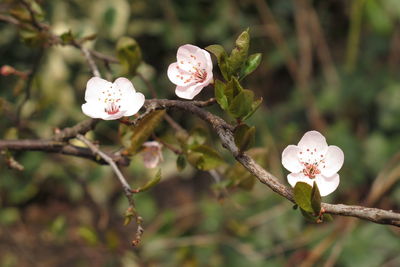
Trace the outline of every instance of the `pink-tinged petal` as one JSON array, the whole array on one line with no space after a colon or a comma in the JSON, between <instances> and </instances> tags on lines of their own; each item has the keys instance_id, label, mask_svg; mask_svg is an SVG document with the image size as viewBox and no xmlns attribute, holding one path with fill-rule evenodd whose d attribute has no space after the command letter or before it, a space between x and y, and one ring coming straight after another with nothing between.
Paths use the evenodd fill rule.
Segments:
<instances>
[{"instance_id":1,"label":"pink-tinged petal","mask_svg":"<svg viewBox=\"0 0 400 267\"><path fill-rule=\"evenodd\" d=\"M85 96L85 101L87 102L94 101L98 101L98 99L102 92L104 92L110 88L111 88L112 84L106 80L102 79L98 77L92 77L87 83L86 87Z\"/></svg>"},{"instance_id":2,"label":"pink-tinged petal","mask_svg":"<svg viewBox=\"0 0 400 267\"><path fill-rule=\"evenodd\" d=\"M206 68L205 68L207 72L207 74L211 74L212 76L213 65L210 53L205 50L202 49L203 54L205 61Z\"/></svg>"},{"instance_id":3,"label":"pink-tinged petal","mask_svg":"<svg viewBox=\"0 0 400 267\"><path fill-rule=\"evenodd\" d=\"M132 83L129 79L122 77L120 77L116 79L113 84L114 84L115 88L113 89L117 91L121 91L122 94L128 93L134 91L132 92L136 92L136 91Z\"/></svg>"},{"instance_id":4,"label":"pink-tinged petal","mask_svg":"<svg viewBox=\"0 0 400 267\"><path fill-rule=\"evenodd\" d=\"M299 182L304 182L310 185L311 186L313 186L313 180L305 176L301 173L291 173L287 175L287 177L289 184L293 187L295 187L296 183Z\"/></svg>"},{"instance_id":5,"label":"pink-tinged petal","mask_svg":"<svg viewBox=\"0 0 400 267\"><path fill-rule=\"evenodd\" d=\"M325 137L322 134L317 131L310 131L306 133L305 133L298 144L298 146L302 149L316 149L318 153L319 152L325 152L328 147Z\"/></svg>"},{"instance_id":6,"label":"pink-tinged petal","mask_svg":"<svg viewBox=\"0 0 400 267\"><path fill-rule=\"evenodd\" d=\"M88 103L86 103L81 106L82 112L86 115L92 118L101 118L105 116L106 114L106 113L103 108L99 105L97 105L92 102Z\"/></svg>"},{"instance_id":7,"label":"pink-tinged petal","mask_svg":"<svg viewBox=\"0 0 400 267\"><path fill-rule=\"evenodd\" d=\"M292 145L290 145L286 147L282 153L282 163L284 167L288 170L293 173L298 173L302 170L304 166L300 163L299 159L298 154L300 150L298 146Z\"/></svg>"},{"instance_id":8,"label":"pink-tinged petal","mask_svg":"<svg viewBox=\"0 0 400 267\"><path fill-rule=\"evenodd\" d=\"M137 113L141 108L144 104L145 100L145 96L141 93L137 92L139 93L135 93L133 98L130 103L122 102L121 107L124 110L126 110L126 113L123 115L126 116L131 116Z\"/></svg>"},{"instance_id":9,"label":"pink-tinged petal","mask_svg":"<svg viewBox=\"0 0 400 267\"><path fill-rule=\"evenodd\" d=\"M188 72L181 69L179 65L176 62L169 65L167 73L169 80L173 83L179 86L189 86L195 83L196 81L192 78L192 74Z\"/></svg>"},{"instance_id":10,"label":"pink-tinged petal","mask_svg":"<svg viewBox=\"0 0 400 267\"><path fill-rule=\"evenodd\" d=\"M335 146L329 146L327 152L326 151L324 162L320 164L321 166L320 165L321 174L325 176L329 177L337 173L341 168L344 162L344 154L342 150L339 147Z\"/></svg>"},{"instance_id":11,"label":"pink-tinged petal","mask_svg":"<svg viewBox=\"0 0 400 267\"><path fill-rule=\"evenodd\" d=\"M197 84L190 86L187 87L183 86L177 86L175 92L178 97L185 99L189 99L189 100L193 99L196 95L200 93L204 86Z\"/></svg>"},{"instance_id":12,"label":"pink-tinged petal","mask_svg":"<svg viewBox=\"0 0 400 267\"><path fill-rule=\"evenodd\" d=\"M142 144L143 147L154 147L160 149L161 149L163 145L157 141L148 141Z\"/></svg>"},{"instance_id":13,"label":"pink-tinged petal","mask_svg":"<svg viewBox=\"0 0 400 267\"><path fill-rule=\"evenodd\" d=\"M203 51L208 52L196 46L188 44L180 46L177 52L177 63L178 63L180 67L187 71L192 70L192 67L195 66L198 68L202 69L206 69L207 65L207 62L205 54ZM211 56L210 59L211 61Z\"/></svg>"},{"instance_id":14,"label":"pink-tinged petal","mask_svg":"<svg viewBox=\"0 0 400 267\"><path fill-rule=\"evenodd\" d=\"M310 164L313 164L320 161L325 155L326 151L328 147L325 137L323 135L316 131L310 131L306 133L305 133L298 144L298 145L301 150L301 154L300 159L302 162L306 162Z\"/></svg>"},{"instance_id":15,"label":"pink-tinged petal","mask_svg":"<svg viewBox=\"0 0 400 267\"><path fill-rule=\"evenodd\" d=\"M153 141L151 142L145 142L143 145L144 148L141 153L145 167L148 168L155 168L163 159L161 151L162 146L159 142Z\"/></svg>"},{"instance_id":16,"label":"pink-tinged petal","mask_svg":"<svg viewBox=\"0 0 400 267\"><path fill-rule=\"evenodd\" d=\"M340 178L338 174L334 174L333 176L327 177L322 175L318 175L315 179L316 182L318 186L320 193L321 196L326 196L335 191L337 188L340 182Z\"/></svg>"},{"instance_id":17,"label":"pink-tinged petal","mask_svg":"<svg viewBox=\"0 0 400 267\"><path fill-rule=\"evenodd\" d=\"M116 120L121 118L125 116L126 116L125 113L125 111L121 111L115 114L109 115L108 113L106 117L102 118L104 120Z\"/></svg>"}]
</instances>

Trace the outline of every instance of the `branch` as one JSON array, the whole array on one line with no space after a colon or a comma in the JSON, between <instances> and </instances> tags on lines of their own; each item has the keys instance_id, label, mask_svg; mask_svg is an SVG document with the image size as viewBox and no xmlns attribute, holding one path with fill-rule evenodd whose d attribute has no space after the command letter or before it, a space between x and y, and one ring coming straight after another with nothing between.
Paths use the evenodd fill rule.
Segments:
<instances>
[{"instance_id":1,"label":"branch","mask_svg":"<svg viewBox=\"0 0 400 267\"><path fill-rule=\"evenodd\" d=\"M143 220L137 213L135 209L135 205L133 197L133 193L132 189L119 169L112 158L110 158L107 154L103 152L96 146L82 135L78 133L77 139L81 141L87 145L92 152L94 154L99 156L105 161L109 164L113 171L116 175L124 190L125 195L128 200L129 204L129 209L132 213L136 220L137 225L137 229L135 239L131 242L136 247L139 243L144 230L141 225Z\"/></svg>"},{"instance_id":2,"label":"branch","mask_svg":"<svg viewBox=\"0 0 400 267\"><path fill-rule=\"evenodd\" d=\"M84 134L91 130L93 130L97 124L100 120L98 119L88 119L84 121L79 123L72 127L66 128L62 130L57 132L55 136L54 135L53 140L58 141L65 141L74 138L79 134Z\"/></svg>"},{"instance_id":3,"label":"branch","mask_svg":"<svg viewBox=\"0 0 400 267\"><path fill-rule=\"evenodd\" d=\"M40 151L52 153L56 153L78 157L89 159L95 162L103 165L108 163L102 159L95 156L89 149L54 140L32 140L26 139L24 140L0 140L0 150L25 151ZM108 157L112 158L113 161L120 166L128 166L131 161L127 158L118 154L108 154L107 152Z\"/></svg>"},{"instance_id":4,"label":"branch","mask_svg":"<svg viewBox=\"0 0 400 267\"><path fill-rule=\"evenodd\" d=\"M264 169L259 165L249 156L244 153L240 155L238 149L235 144L233 136L233 126L230 125L221 118L205 110L201 109L196 101L191 102L185 101L158 99L145 100L148 107L150 105L157 109L161 109L178 108L190 112L207 122L213 127L220 139L223 146L230 151L235 158L240 163L261 182L269 187L275 192L294 203L293 190L284 185L273 175ZM322 207L326 213L337 215L355 217L377 223L393 225L400 227L400 213L375 208L371 208L360 206L353 206L341 204L334 204L322 203Z\"/></svg>"}]
</instances>

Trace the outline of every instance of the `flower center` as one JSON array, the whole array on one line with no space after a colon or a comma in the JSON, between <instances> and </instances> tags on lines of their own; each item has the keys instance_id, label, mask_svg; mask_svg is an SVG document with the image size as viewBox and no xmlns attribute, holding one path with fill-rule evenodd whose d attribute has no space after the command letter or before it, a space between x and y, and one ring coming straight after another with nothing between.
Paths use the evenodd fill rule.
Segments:
<instances>
[{"instance_id":1,"label":"flower center","mask_svg":"<svg viewBox=\"0 0 400 267\"><path fill-rule=\"evenodd\" d=\"M303 174L311 179L314 179L316 176L317 175L321 173L321 172L318 167L318 163L311 164L309 163L304 163L304 165Z\"/></svg>"},{"instance_id":2,"label":"flower center","mask_svg":"<svg viewBox=\"0 0 400 267\"><path fill-rule=\"evenodd\" d=\"M195 68L196 71L192 74L195 80L200 83L204 82L207 77L207 71L206 73L205 69L201 69L201 70L197 68Z\"/></svg>"},{"instance_id":3,"label":"flower center","mask_svg":"<svg viewBox=\"0 0 400 267\"><path fill-rule=\"evenodd\" d=\"M121 106L120 105L116 105L115 102L109 102L106 108L105 109L105 113L106 111L109 115L113 115L117 113L118 113Z\"/></svg>"}]
</instances>

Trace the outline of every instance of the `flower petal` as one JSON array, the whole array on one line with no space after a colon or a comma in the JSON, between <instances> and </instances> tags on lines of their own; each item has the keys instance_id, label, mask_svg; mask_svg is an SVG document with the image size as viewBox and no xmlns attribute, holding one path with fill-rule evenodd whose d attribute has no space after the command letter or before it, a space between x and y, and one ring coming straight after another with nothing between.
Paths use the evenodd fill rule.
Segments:
<instances>
[{"instance_id":1,"label":"flower petal","mask_svg":"<svg viewBox=\"0 0 400 267\"><path fill-rule=\"evenodd\" d=\"M137 113L141 108L144 104L145 100L145 96L141 93L137 92L139 93L134 93L134 96L132 100L128 99L131 101L129 103L125 102L125 98L120 107L124 109L122 110L126 110L126 114L125 112L124 116L131 116Z\"/></svg>"},{"instance_id":2,"label":"flower petal","mask_svg":"<svg viewBox=\"0 0 400 267\"><path fill-rule=\"evenodd\" d=\"M325 155L326 151L328 147L325 137L323 135L316 131L310 131L306 133L305 133L298 144L298 145L301 150L300 155L301 153L300 160L302 162L306 162L312 164L316 163L323 159Z\"/></svg>"},{"instance_id":3,"label":"flower petal","mask_svg":"<svg viewBox=\"0 0 400 267\"><path fill-rule=\"evenodd\" d=\"M317 131L310 131L306 133L305 133L299 142L298 145L301 149L312 149L313 151L314 147L318 152L325 152L328 146L325 138L322 134Z\"/></svg>"},{"instance_id":4,"label":"flower petal","mask_svg":"<svg viewBox=\"0 0 400 267\"><path fill-rule=\"evenodd\" d=\"M94 102L90 102L83 104L81 107L84 114L92 118L102 118L108 116L108 115L104 110L102 106L102 105L97 104Z\"/></svg>"},{"instance_id":5,"label":"flower petal","mask_svg":"<svg viewBox=\"0 0 400 267\"><path fill-rule=\"evenodd\" d=\"M287 177L289 184L293 187L295 187L296 183L299 182L304 182L310 185L311 186L313 186L313 180L305 176L301 173L291 173L287 175Z\"/></svg>"},{"instance_id":6,"label":"flower petal","mask_svg":"<svg viewBox=\"0 0 400 267\"><path fill-rule=\"evenodd\" d=\"M282 163L284 167L288 170L293 173L297 173L301 171L303 169L303 165L300 163L298 155L300 149L298 146L292 145L288 145L282 153Z\"/></svg>"},{"instance_id":7,"label":"flower petal","mask_svg":"<svg viewBox=\"0 0 400 267\"><path fill-rule=\"evenodd\" d=\"M196 95L200 93L204 86L201 85L203 84L194 84L196 85L188 86L177 86L175 92L178 97L185 99L189 99L189 100L193 99Z\"/></svg>"},{"instance_id":8,"label":"flower petal","mask_svg":"<svg viewBox=\"0 0 400 267\"><path fill-rule=\"evenodd\" d=\"M169 65L167 73L169 80L173 83L179 86L189 86L197 82L192 78L192 74L184 70L180 69L180 66L176 62Z\"/></svg>"},{"instance_id":9,"label":"flower petal","mask_svg":"<svg viewBox=\"0 0 400 267\"><path fill-rule=\"evenodd\" d=\"M113 84L115 85L115 90L121 90L122 95L123 94L131 92L136 92L136 91L132 83L129 79L122 77L120 77L116 79Z\"/></svg>"},{"instance_id":10,"label":"flower petal","mask_svg":"<svg viewBox=\"0 0 400 267\"><path fill-rule=\"evenodd\" d=\"M112 84L106 80L102 79L98 77L92 77L87 83L86 87L85 96L85 101L87 102L94 101L98 101L98 99L102 92L104 92L109 89L111 88Z\"/></svg>"},{"instance_id":11,"label":"flower petal","mask_svg":"<svg viewBox=\"0 0 400 267\"><path fill-rule=\"evenodd\" d=\"M203 52L205 52L209 55L209 53L203 49L200 48L196 46L190 44L186 44L179 47L177 53L177 62L182 69L188 71L192 70L193 66L194 66L200 69L208 69L207 66L207 59L208 59L205 53ZM211 56L209 56L209 58L211 61Z\"/></svg>"},{"instance_id":12,"label":"flower petal","mask_svg":"<svg viewBox=\"0 0 400 267\"><path fill-rule=\"evenodd\" d=\"M338 186L340 182L340 178L338 174L334 174L333 176L328 177L321 175L317 175L317 178L316 176L315 180L318 186L320 193L321 196L326 196L335 191Z\"/></svg>"},{"instance_id":13,"label":"flower petal","mask_svg":"<svg viewBox=\"0 0 400 267\"><path fill-rule=\"evenodd\" d=\"M213 64L211 58L211 56L209 52L203 49L202 50L204 57L206 65L206 67L207 75L211 75L212 77Z\"/></svg>"},{"instance_id":14,"label":"flower petal","mask_svg":"<svg viewBox=\"0 0 400 267\"><path fill-rule=\"evenodd\" d=\"M101 119L106 120L116 120L121 118L122 117L127 116L125 115L126 111L121 111L119 112L118 112L115 114L110 115L106 113L107 116L106 116Z\"/></svg>"},{"instance_id":15,"label":"flower petal","mask_svg":"<svg viewBox=\"0 0 400 267\"><path fill-rule=\"evenodd\" d=\"M329 146L326 153L324 161L324 165L320 167L321 173L323 175L329 177L337 173L341 168L344 162L344 154L342 150L339 147L335 146Z\"/></svg>"}]
</instances>

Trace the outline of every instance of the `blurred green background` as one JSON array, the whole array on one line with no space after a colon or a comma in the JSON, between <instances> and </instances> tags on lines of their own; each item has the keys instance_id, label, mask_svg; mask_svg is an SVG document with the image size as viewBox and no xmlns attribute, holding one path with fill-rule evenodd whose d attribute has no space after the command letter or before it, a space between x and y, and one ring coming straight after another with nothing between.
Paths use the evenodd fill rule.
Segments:
<instances>
[{"instance_id":1,"label":"blurred green background","mask_svg":"<svg viewBox=\"0 0 400 267\"><path fill-rule=\"evenodd\" d=\"M176 99L173 84L169 82L166 73L169 64L175 61L176 51L180 45L188 43L203 47L212 44L221 44L228 50L232 49L236 37L249 26L251 37L250 53L261 52L264 58L258 69L243 81L245 86L264 98L263 105L247 123L257 127L256 148L262 164L286 184L286 172L280 164L280 152L289 144L295 144L307 130L316 129L325 134L329 143L341 147L345 154L345 163L340 172L341 182L338 189L324 200L331 203L364 204L398 211L400 203L399 171L400 120L400 0L285 0L277 1L249 0L217 0L114 1L38 0L45 13L44 19L58 35L70 31L79 38L97 33L97 38L85 45L102 53L115 56L116 43L122 35L135 38L141 48L144 62L137 71L153 84L159 98ZM400 230L396 228L335 216L333 222L316 225L307 223L288 201L278 196L265 186L256 182L254 186L232 186L222 190L223 182L236 177L225 172L235 164L232 158L219 144L216 136L202 121L187 113L174 111L169 114L190 132L195 128L206 129L207 141L225 157L227 164L217 170L222 181L217 183L210 172L198 171L188 165L182 173L176 169L176 155L164 149L163 180L150 191L136 195L137 208L144 220L145 233L140 248L132 248L130 244L135 232L135 225L123 226L123 214L128 205L118 182L109 167L97 165L88 160L39 152L20 152L12 154L25 168L23 172L8 169L3 156L0 166L0 266L359 266L400 266ZM24 83L16 76L0 76L0 139L50 138L55 128L68 127L87 118L81 111L86 81L92 76L84 58L78 49L72 47L54 46L43 48L26 44L27 38L13 25L0 21L0 65L10 65L25 72L38 65L28 101L23 106L19 128L15 123L15 115L24 99ZM103 121L89 137L100 141L106 151L115 151L121 148L117 121ZM144 169L140 156L134 156L129 167L122 170L135 188L154 176L155 171ZM106 66L98 60L101 73L110 81L122 74L119 65ZM155 130L158 136L174 142L174 131L164 122ZM151 99L151 93L139 77L129 77L137 89ZM8 15L9 5L18 1L0 2L0 15ZM207 88L195 99L207 99L213 96L213 90ZM216 105L210 110L230 120ZM221 77L215 66L215 77Z\"/></svg>"}]
</instances>

